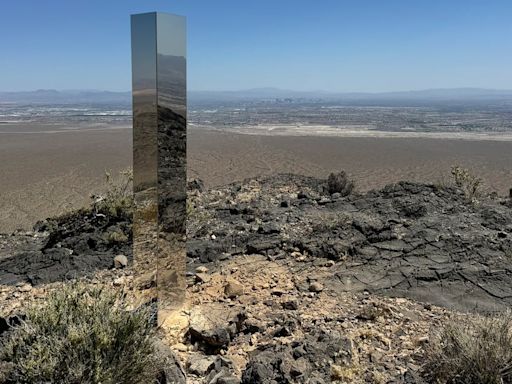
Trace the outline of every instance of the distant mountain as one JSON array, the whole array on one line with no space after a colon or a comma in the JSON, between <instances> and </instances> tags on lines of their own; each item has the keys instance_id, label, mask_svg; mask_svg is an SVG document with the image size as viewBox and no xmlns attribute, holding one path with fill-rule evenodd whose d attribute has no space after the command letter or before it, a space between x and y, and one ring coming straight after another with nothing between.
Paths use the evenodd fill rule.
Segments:
<instances>
[{"instance_id":1,"label":"distant mountain","mask_svg":"<svg viewBox=\"0 0 512 384\"><path fill-rule=\"evenodd\" d=\"M374 93L353 92L303 91L298 91L275 88L256 88L247 90L229 91L188 91L188 101L194 104L209 102L236 102L279 99L321 100L331 102L338 102L354 104L377 104L412 103L416 104L438 102L467 102L471 103L504 101L508 103L512 102L512 90L501 90L474 88L456 88ZM132 101L131 92L119 92L92 90L67 90L59 91L50 89L22 92L0 92L0 102L59 104L106 104L110 103L130 105ZM159 60L176 60L180 59L163 57ZM170 74L166 74L166 78L175 78Z\"/></svg>"},{"instance_id":2,"label":"distant mountain","mask_svg":"<svg viewBox=\"0 0 512 384\"><path fill-rule=\"evenodd\" d=\"M43 90L20 92L0 92L0 102L9 103L32 103L55 104L131 104L131 92L116 92L108 91L86 90L66 90L62 91L41 89Z\"/></svg>"},{"instance_id":3,"label":"distant mountain","mask_svg":"<svg viewBox=\"0 0 512 384\"><path fill-rule=\"evenodd\" d=\"M290 98L315 99L349 101L369 101L373 102L382 101L400 101L404 100L427 101L479 101L500 100L504 99L508 100L512 100L512 90L501 90L474 88L429 89L425 90L375 93L355 92L348 93L320 91L297 91L274 88L258 88L238 91L189 91L189 98L192 102L213 101L237 101L261 99Z\"/></svg>"},{"instance_id":4,"label":"distant mountain","mask_svg":"<svg viewBox=\"0 0 512 384\"><path fill-rule=\"evenodd\" d=\"M323 91L298 91L274 88L266 87L268 88L258 88L235 91L189 91L189 99L193 101L206 101L215 100L219 101L228 100L230 101L247 99L249 100L260 99L283 98L310 98L327 97L331 95L331 93Z\"/></svg>"}]
</instances>

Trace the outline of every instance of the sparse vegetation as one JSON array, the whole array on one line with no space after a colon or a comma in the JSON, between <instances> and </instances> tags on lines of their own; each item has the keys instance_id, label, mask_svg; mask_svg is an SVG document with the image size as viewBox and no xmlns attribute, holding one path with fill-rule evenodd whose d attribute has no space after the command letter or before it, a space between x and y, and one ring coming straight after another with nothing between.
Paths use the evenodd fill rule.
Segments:
<instances>
[{"instance_id":1,"label":"sparse vegetation","mask_svg":"<svg viewBox=\"0 0 512 384\"><path fill-rule=\"evenodd\" d=\"M340 229L352 224L350 217L342 212L333 214L331 213L319 212L316 216L318 220L313 223L312 224L311 228L313 232L322 232L333 231L339 228Z\"/></svg>"},{"instance_id":2,"label":"sparse vegetation","mask_svg":"<svg viewBox=\"0 0 512 384\"><path fill-rule=\"evenodd\" d=\"M120 231L115 231L113 232L109 232L106 236L106 241L111 244L125 243L125 242L129 241L129 239L127 235Z\"/></svg>"},{"instance_id":3,"label":"sparse vegetation","mask_svg":"<svg viewBox=\"0 0 512 384\"><path fill-rule=\"evenodd\" d=\"M331 380L336 383L360 383L361 381L359 378L361 374L361 369L358 365L346 366L335 365L331 365Z\"/></svg>"},{"instance_id":4,"label":"sparse vegetation","mask_svg":"<svg viewBox=\"0 0 512 384\"><path fill-rule=\"evenodd\" d=\"M454 185L453 184L452 176L447 174L443 172L443 174L438 177L434 180L433 185L436 189L440 191L445 190L450 187Z\"/></svg>"},{"instance_id":5,"label":"sparse vegetation","mask_svg":"<svg viewBox=\"0 0 512 384\"><path fill-rule=\"evenodd\" d=\"M464 193L468 200L473 201L481 196L482 180L474 175L468 170L459 166L452 166L451 171L452 179L456 187L460 188Z\"/></svg>"},{"instance_id":6,"label":"sparse vegetation","mask_svg":"<svg viewBox=\"0 0 512 384\"><path fill-rule=\"evenodd\" d=\"M107 189L104 194L91 196L93 209L97 212L107 214L114 216L119 216L128 213L132 214L133 208L133 191L132 187L133 181L133 171L130 167L121 171L117 177L112 177L112 171L105 171L105 174Z\"/></svg>"},{"instance_id":7,"label":"sparse vegetation","mask_svg":"<svg viewBox=\"0 0 512 384\"><path fill-rule=\"evenodd\" d=\"M341 171L337 173L332 173L328 176L327 183L327 190L329 194L339 193L343 196L347 196L351 194L354 188L354 184L352 180L351 181L345 171Z\"/></svg>"},{"instance_id":8,"label":"sparse vegetation","mask_svg":"<svg viewBox=\"0 0 512 384\"><path fill-rule=\"evenodd\" d=\"M195 222L199 225L206 225L211 218L211 214L208 210L203 207L198 206L198 200L192 196L188 196L186 204L186 213L188 219Z\"/></svg>"},{"instance_id":9,"label":"sparse vegetation","mask_svg":"<svg viewBox=\"0 0 512 384\"><path fill-rule=\"evenodd\" d=\"M122 295L109 289L93 287L77 283L52 293L43 306L28 308L26 321L10 331L0 339L0 383L10 384L49 383L76 384L81 383L100 384L129 383L137 384L154 382L157 371L157 360L154 350L152 320L149 311L144 309L129 311L125 309Z\"/></svg>"},{"instance_id":10,"label":"sparse vegetation","mask_svg":"<svg viewBox=\"0 0 512 384\"><path fill-rule=\"evenodd\" d=\"M503 314L486 317L481 316L471 319L450 323L434 334L427 352L427 361L425 373L431 383L475 384L512 384L512 312Z\"/></svg>"}]
</instances>

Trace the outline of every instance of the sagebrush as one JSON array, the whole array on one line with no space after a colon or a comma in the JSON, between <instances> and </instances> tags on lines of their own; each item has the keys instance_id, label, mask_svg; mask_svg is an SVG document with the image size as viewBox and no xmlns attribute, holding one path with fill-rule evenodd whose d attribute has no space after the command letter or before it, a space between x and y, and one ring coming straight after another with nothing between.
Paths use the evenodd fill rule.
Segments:
<instances>
[{"instance_id":1,"label":"sagebrush","mask_svg":"<svg viewBox=\"0 0 512 384\"><path fill-rule=\"evenodd\" d=\"M512 384L512 312L491 316L479 316L452 321L433 334L427 352L427 362L425 366L425 374L431 383L474 384Z\"/></svg>"},{"instance_id":2,"label":"sagebrush","mask_svg":"<svg viewBox=\"0 0 512 384\"><path fill-rule=\"evenodd\" d=\"M127 384L154 383L158 372L158 359L153 345L154 335L152 314L146 309L126 310L122 294L114 290L79 284L72 284L52 293L42 306L32 306L27 309L25 321L19 326L11 329L0 340L0 383L9 384L50 383L73 384Z\"/></svg>"}]
</instances>

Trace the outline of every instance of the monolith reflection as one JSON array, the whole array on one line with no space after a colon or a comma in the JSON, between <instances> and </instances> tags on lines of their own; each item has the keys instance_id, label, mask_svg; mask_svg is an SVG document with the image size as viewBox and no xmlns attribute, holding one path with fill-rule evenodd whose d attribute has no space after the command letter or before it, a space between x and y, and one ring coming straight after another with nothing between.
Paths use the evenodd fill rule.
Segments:
<instances>
[{"instance_id":1,"label":"monolith reflection","mask_svg":"<svg viewBox=\"0 0 512 384\"><path fill-rule=\"evenodd\" d=\"M184 17L169 14L149 13L132 16L133 119L134 191L136 208L134 216L134 256L136 272L136 285L143 290L148 299L157 300L158 304L159 322L165 320L166 314L182 305L185 293L186 221L186 23Z\"/></svg>"}]
</instances>

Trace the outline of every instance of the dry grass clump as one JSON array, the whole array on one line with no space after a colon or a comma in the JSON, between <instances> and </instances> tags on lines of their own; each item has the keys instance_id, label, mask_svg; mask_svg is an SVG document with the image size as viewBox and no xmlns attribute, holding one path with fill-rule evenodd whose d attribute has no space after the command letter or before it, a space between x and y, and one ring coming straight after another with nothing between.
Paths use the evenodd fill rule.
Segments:
<instances>
[{"instance_id":1,"label":"dry grass clump","mask_svg":"<svg viewBox=\"0 0 512 384\"><path fill-rule=\"evenodd\" d=\"M481 316L471 319L463 319L458 322L453 322L447 325L435 334L427 351L427 362L425 368L426 375L431 383L476 384L512 384L512 313L508 312L504 314L486 317Z\"/></svg>"},{"instance_id":2,"label":"dry grass clump","mask_svg":"<svg viewBox=\"0 0 512 384\"><path fill-rule=\"evenodd\" d=\"M351 194L354 188L354 184L352 180L351 181L345 171L341 171L337 173L332 173L328 176L327 183L327 190L329 194L339 193L343 196L347 196Z\"/></svg>"},{"instance_id":3,"label":"dry grass clump","mask_svg":"<svg viewBox=\"0 0 512 384\"><path fill-rule=\"evenodd\" d=\"M464 193L468 200L473 201L481 196L482 192L481 189L483 185L482 180L469 172L470 171L459 166L452 166L451 171L452 179L456 187L460 188Z\"/></svg>"},{"instance_id":4,"label":"dry grass clump","mask_svg":"<svg viewBox=\"0 0 512 384\"><path fill-rule=\"evenodd\" d=\"M133 195L133 172L132 168L127 168L127 169L120 171L118 177L113 177L111 171L105 171L105 176L107 187L105 194L90 196L93 200L92 207L95 212L115 216L121 216L124 214L132 214L134 202Z\"/></svg>"},{"instance_id":5,"label":"dry grass clump","mask_svg":"<svg viewBox=\"0 0 512 384\"><path fill-rule=\"evenodd\" d=\"M13 328L0 338L0 383L10 384L47 383L77 384L154 383L157 376L157 358L154 352L152 319L148 310L142 309L127 311L124 307L122 294L110 289L94 287L81 284L73 284L51 294L42 306L28 308L26 320L20 326Z\"/></svg>"}]
</instances>

